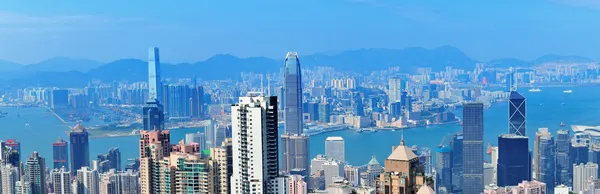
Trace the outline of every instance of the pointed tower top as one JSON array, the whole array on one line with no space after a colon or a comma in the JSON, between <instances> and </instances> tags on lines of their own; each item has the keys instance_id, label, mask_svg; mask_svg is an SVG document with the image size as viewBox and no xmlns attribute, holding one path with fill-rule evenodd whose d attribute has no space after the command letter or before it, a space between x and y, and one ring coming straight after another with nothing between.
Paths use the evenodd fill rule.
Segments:
<instances>
[{"instance_id":1,"label":"pointed tower top","mask_svg":"<svg viewBox=\"0 0 600 194\"><path fill-rule=\"evenodd\" d=\"M404 135L402 130L401 132L401 139L400 146L404 146L405 145L404 140Z\"/></svg>"}]
</instances>

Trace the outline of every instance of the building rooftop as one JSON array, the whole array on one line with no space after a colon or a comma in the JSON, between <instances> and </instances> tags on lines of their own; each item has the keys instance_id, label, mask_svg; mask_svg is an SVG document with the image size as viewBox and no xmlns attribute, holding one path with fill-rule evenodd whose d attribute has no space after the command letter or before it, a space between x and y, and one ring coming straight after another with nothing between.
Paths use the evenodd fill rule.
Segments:
<instances>
[{"instance_id":1,"label":"building rooftop","mask_svg":"<svg viewBox=\"0 0 600 194\"><path fill-rule=\"evenodd\" d=\"M368 165L380 165L380 164L377 160L375 156L372 156L372 158L368 163Z\"/></svg>"},{"instance_id":2,"label":"building rooftop","mask_svg":"<svg viewBox=\"0 0 600 194\"><path fill-rule=\"evenodd\" d=\"M331 137L327 137L326 140L327 141L344 141L344 139L342 137L338 136L329 136Z\"/></svg>"},{"instance_id":3,"label":"building rooftop","mask_svg":"<svg viewBox=\"0 0 600 194\"><path fill-rule=\"evenodd\" d=\"M510 94L509 98L510 100L525 99L525 97L524 97L519 93L515 91L511 91Z\"/></svg>"},{"instance_id":4,"label":"building rooftop","mask_svg":"<svg viewBox=\"0 0 600 194\"><path fill-rule=\"evenodd\" d=\"M426 185L424 185L418 190L417 194L434 194L436 193L433 189Z\"/></svg>"},{"instance_id":5,"label":"building rooftop","mask_svg":"<svg viewBox=\"0 0 600 194\"><path fill-rule=\"evenodd\" d=\"M417 157L412 150L405 145L404 142L403 137L400 144L400 145L396 147L388 157L387 159L390 160L399 160L406 161L411 160Z\"/></svg>"},{"instance_id":6,"label":"building rooftop","mask_svg":"<svg viewBox=\"0 0 600 194\"><path fill-rule=\"evenodd\" d=\"M76 126L72 128L72 132L85 132L86 130L87 129L80 124L77 124Z\"/></svg>"}]
</instances>

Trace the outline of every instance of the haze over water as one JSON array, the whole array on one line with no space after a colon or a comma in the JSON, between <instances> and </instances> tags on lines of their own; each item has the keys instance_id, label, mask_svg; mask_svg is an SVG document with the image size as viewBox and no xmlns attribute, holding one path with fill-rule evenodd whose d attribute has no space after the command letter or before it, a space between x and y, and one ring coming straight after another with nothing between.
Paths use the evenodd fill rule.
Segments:
<instances>
[{"instance_id":1,"label":"haze over water","mask_svg":"<svg viewBox=\"0 0 600 194\"><path fill-rule=\"evenodd\" d=\"M570 131L570 125L600 125L600 86L588 86L584 87L571 87L574 93L568 94L561 92L566 88L542 88L542 92L535 93L529 92L525 88L519 90L527 99L527 135L530 139L530 150L532 150L533 139L538 128L548 127L554 136L559 127L560 122L565 122ZM68 140L68 135L64 132L70 130L68 125L63 124L45 108L12 108L2 107L0 110L10 113L5 117L0 119L0 139L14 138L21 142L22 160L34 151L38 151L48 162L47 166L52 167L52 143L59 137ZM401 131L380 131L376 133L367 132L359 133L352 130L313 135L310 140L310 152L311 158L319 154L324 154L324 142L327 136L341 136L345 139L346 151L346 158L351 165L362 165L367 163L372 155L376 155L377 159L381 162L391 153L391 147L400 143ZM460 126L452 124L404 130L404 137L407 145L416 145L422 147L437 148L445 134L451 134L463 130ZM95 159L98 154L107 152L110 147L119 147L122 153L122 163L127 163L126 159L139 156L138 149L138 136L128 136L124 137L102 138L90 138L90 159ZM484 112L484 146L489 143L496 144L498 135L508 131L507 117L508 107L506 103L495 104ZM179 129L170 131L172 145L183 139L186 133L192 133L202 129ZM16 117L18 112L21 117ZM457 115L461 116L460 110ZM449 136L446 141L450 140Z\"/></svg>"}]
</instances>

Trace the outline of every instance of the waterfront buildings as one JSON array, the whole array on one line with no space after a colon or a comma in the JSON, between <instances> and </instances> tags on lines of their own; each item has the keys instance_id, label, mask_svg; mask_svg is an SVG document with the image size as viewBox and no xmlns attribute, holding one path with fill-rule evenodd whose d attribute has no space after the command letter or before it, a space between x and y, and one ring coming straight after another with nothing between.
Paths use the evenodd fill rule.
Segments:
<instances>
[{"instance_id":1,"label":"waterfront buildings","mask_svg":"<svg viewBox=\"0 0 600 194\"><path fill-rule=\"evenodd\" d=\"M484 127L483 118L483 103L467 103L463 105L463 149L462 153L463 163L462 189L464 194L478 194L485 189L483 189L483 131Z\"/></svg>"},{"instance_id":2,"label":"waterfront buildings","mask_svg":"<svg viewBox=\"0 0 600 194\"><path fill-rule=\"evenodd\" d=\"M292 169L304 169L309 172L308 162L309 162L309 138L303 135L303 120L302 115L303 111L302 96L302 82L301 67L297 52L287 52L284 67L284 94L282 98L284 107L283 108L285 124L284 125L285 134L280 138L282 139L281 143L283 147L282 152L282 172L288 172Z\"/></svg>"},{"instance_id":3,"label":"waterfront buildings","mask_svg":"<svg viewBox=\"0 0 600 194\"><path fill-rule=\"evenodd\" d=\"M559 173L556 173L556 167L555 163L556 159L556 152L554 139L550 133L547 128L540 128L536 134L535 147L535 158L533 163L534 165L534 175L536 179L540 181L546 183L547 188L554 188L555 177Z\"/></svg>"},{"instance_id":4,"label":"waterfront buildings","mask_svg":"<svg viewBox=\"0 0 600 194\"><path fill-rule=\"evenodd\" d=\"M69 90L63 89L53 89L51 93L49 103L50 101L50 107L54 109L57 108L63 108L68 106L69 104Z\"/></svg>"},{"instance_id":5,"label":"waterfront buildings","mask_svg":"<svg viewBox=\"0 0 600 194\"><path fill-rule=\"evenodd\" d=\"M589 163L585 164L582 163L578 164L573 164L573 192L578 193L582 191L586 188L586 183L590 180L594 180L598 179L598 164L593 163Z\"/></svg>"},{"instance_id":6,"label":"waterfront buildings","mask_svg":"<svg viewBox=\"0 0 600 194\"><path fill-rule=\"evenodd\" d=\"M34 151L30 157L26 159L26 164L24 176L22 183L26 189L32 193L47 193L46 176L46 172L45 159L39 156L38 152Z\"/></svg>"},{"instance_id":7,"label":"waterfront buildings","mask_svg":"<svg viewBox=\"0 0 600 194\"><path fill-rule=\"evenodd\" d=\"M55 142L53 144L53 165L54 169L59 169L63 167L67 168L68 169L69 168L69 164L68 159L69 161L68 155L69 151L68 146L68 142L64 141L61 137Z\"/></svg>"},{"instance_id":8,"label":"waterfront buildings","mask_svg":"<svg viewBox=\"0 0 600 194\"><path fill-rule=\"evenodd\" d=\"M511 91L509 97L509 116L508 114L509 122L509 133L524 136L526 136L526 99L522 95L515 91Z\"/></svg>"},{"instance_id":9,"label":"waterfront buildings","mask_svg":"<svg viewBox=\"0 0 600 194\"><path fill-rule=\"evenodd\" d=\"M90 166L89 157L89 135L86 129L82 125L78 124L74 127L73 127L69 135L70 139L70 145L71 167L71 172L73 176L81 167Z\"/></svg>"},{"instance_id":10,"label":"waterfront buildings","mask_svg":"<svg viewBox=\"0 0 600 194\"><path fill-rule=\"evenodd\" d=\"M572 177L572 173L571 169L572 167L572 163L570 163L570 159L569 155L570 151L570 144L571 144L569 135L569 131L562 129L557 131L557 137L555 142L556 148L556 175L557 183L560 184L570 185Z\"/></svg>"},{"instance_id":11,"label":"waterfront buildings","mask_svg":"<svg viewBox=\"0 0 600 194\"><path fill-rule=\"evenodd\" d=\"M343 138L338 136L333 136L335 137L327 137L325 141L325 155L330 158L343 162L345 161L345 153L344 140Z\"/></svg>"},{"instance_id":12,"label":"waterfront buildings","mask_svg":"<svg viewBox=\"0 0 600 194\"><path fill-rule=\"evenodd\" d=\"M276 185L275 183L279 173L278 162L278 119L277 96L266 97L262 94L258 93L249 93L244 97L240 97L239 102L231 106L232 128L232 136L233 162L233 173L231 177L231 193L266 193L273 190Z\"/></svg>"},{"instance_id":13,"label":"waterfront buildings","mask_svg":"<svg viewBox=\"0 0 600 194\"><path fill-rule=\"evenodd\" d=\"M100 154L97 156L98 168L99 173L107 172L111 169L116 169L114 170L120 171L121 169L121 153L119 149L120 148L110 148L107 154Z\"/></svg>"},{"instance_id":14,"label":"waterfront buildings","mask_svg":"<svg viewBox=\"0 0 600 194\"><path fill-rule=\"evenodd\" d=\"M51 173L52 179L52 183L54 190L53 190L55 194L69 194L73 193L72 190L72 185L70 173L71 172L67 171L65 166L62 167L53 169Z\"/></svg>"},{"instance_id":15,"label":"waterfront buildings","mask_svg":"<svg viewBox=\"0 0 600 194\"><path fill-rule=\"evenodd\" d=\"M436 188L442 188L442 187L446 189L446 191L452 191L452 184L453 186L452 179L452 150L449 146L445 145L442 146L437 148L436 160L436 164L435 166L437 174L436 180L435 183L437 184Z\"/></svg>"},{"instance_id":16,"label":"waterfront buildings","mask_svg":"<svg viewBox=\"0 0 600 194\"><path fill-rule=\"evenodd\" d=\"M100 180L99 175L97 171L86 166L83 167L77 170L76 181L76 193L96 194L100 194L99 187Z\"/></svg>"},{"instance_id":17,"label":"waterfront buildings","mask_svg":"<svg viewBox=\"0 0 600 194\"><path fill-rule=\"evenodd\" d=\"M528 137L514 134L505 134L499 136L498 139L499 155L498 160L497 185L502 187L509 186L513 186L523 181L527 181L531 180L531 162L530 153L528 149Z\"/></svg>"},{"instance_id":18,"label":"waterfront buildings","mask_svg":"<svg viewBox=\"0 0 600 194\"><path fill-rule=\"evenodd\" d=\"M380 194L395 193L416 193L421 186L425 185L424 173L423 166L420 165L419 158L415 155L413 151L404 144L404 139L402 138L399 146L395 146L392 148L392 152L385 161L384 166L384 172L380 174L376 181L376 193Z\"/></svg>"}]
</instances>

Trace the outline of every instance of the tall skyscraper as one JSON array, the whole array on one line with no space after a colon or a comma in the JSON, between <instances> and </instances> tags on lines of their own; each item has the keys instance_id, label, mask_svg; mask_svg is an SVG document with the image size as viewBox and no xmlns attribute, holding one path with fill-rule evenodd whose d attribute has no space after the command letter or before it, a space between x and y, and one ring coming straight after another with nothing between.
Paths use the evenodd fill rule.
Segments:
<instances>
[{"instance_id":1,"label":"tall skyscraper","mask_svg":"<svg viewBox=\"0 0 600 194\"><path fill-rule=\"evenodd\" d=\"M586 185L585 184L590 180L596 180L598 177L598 164L593 163L589 163L585 164L581 163L582 164L573 164L573 192L575 193L579 193L584 190Z\"/></svg>"},{"instance_id":2,"label":"tall skyscraper","mask_svg":"<svg viewBox=\"0 0 600 194\"><path fill-rule=\"evenodd\" d=\"M98 172L86 166L85 166L77 170L76 184L77 192L77 193L96 194L100 194L99 187L99 183L100 181Z\"/></svg>"},{"instance_id":3,"label":"tall skyscraper","mask_svg":"<svg viewBox=\"0 0 600 194\"><path fill-rule=\"evenodd\" d=\"M343 162L345 162L345 151L344 140L343 138L338 136L333 136L335 137L327 137L325 141L325 155L329 157L330 158Z\"/></svg>"},{"instance_id":4,"label":"tall skyscraper","mask_svg":"<svg viewBox=\"0 0 600 194\"><path fill-rule=\"evenodd\" d=\"M69 164L68 159L69 161L68 154L69 150L68 147L68 143L61 138L60 138L55 142L53 144L53 165L54 169L59 169L63 167L63 166L68 169L69 168Z\"/></svg>"},{"instance_id":5,"label":"tall skyscraper","mask_svg":"<svg viewBox=\"0 0 600 194\"><path fill-rule=\"evenodd\" d=\"M570 170L572 166L572 162L571 164L569 155L570 149L570 138L569 131L562 129L557 131L557 137L555 142L556 144L556 174L557 184L562 184L569 185L571 178L572 180L572 175Z\"/></svg>"},{"instance_id":6,"label":"tall skyscraper","mask_svg":"<svg viewBox=\"0 0 600 194\"><path fill-rule=\"evenodd\" d=\"M62 166L64 167L53 169L51 173L53 186L54 188L54 193L57 194L72 194L72 186L70 172L66 170L66 167Z\"/></svg>"},{"instance_id":7,"label":"tall skyscraper","mask_svg":"<svg viewBox=\"0 0 600 194\"><path fill-rule=\"evenodd\" d=\"M37 152L33 152L31 156L27 159L26 164L24 176L24 180L25 185L31 193L47 193L46 176L46 172L45 159L39 156Z\"/></svg>"},{"instance_id":8,"label":"tall skyscraper","mask_svg":"<svg viewBox=\"0 0 600 194\"><path fill-rule=\"evenodd\" d=\"M546 187L552 188L555 186L554 184L556 180L556 167L555 163L556 157L556 152L554 139L550 133L547 128L540 128L536 134L535 148L534 171L535 178L540 181L546 183Z\"/></svg>"},{"instance_id":9,"label":"tall skyscraper","mask_svg":"<svg viewBox=\"0 0 600 194\"><path fill-rule=\"evenodd\" d=\"M508 113L509 123L509 133L524 136L526 136L526 99L522 95L515 91L511 91L509 98L509 109Z\"/></svg>"},{"instance_id":10,"label":"tall skyscraper","mask_svg":"<svg viewBox=\"0 0 600 194\"><path fill-rule=\"evenodd\" d=\"M170 130L164 130L160 131L158 130L154 130L148 131L144 130L140 132L140 176L141 194L150 194L155 193L157 188L156 182L158 181L154 175L158 173L159 169L155 164L161 160L165 157L169 156L171 150L170 139Z\"/></svg>"},{"instance_id":11,"label":"tall skyscraper","mask_svg":"<svg viewBox=\"0 0 600 194\"><path fill-rule=\"evenodd\" d=\"M389 86L388 92L388 96L389 102L390 104L394 102L400 102L401 100L402 91L404 90L403 81L401 78L395 77L393 77L389 79L388 88Z\"/></svg>"},{"instance_id":12,"label":"tall skyscraper","mask_svg":"<svg viewBox=\"0 0 600 194\"><path fill-rule=\"evenodd\" d=\"M14 139L7 139L5 143L5 147L12 148L10 149L15 150L18 155L17 159L20 161L22 152L21 153L21 149L20 142Z\"/></svg>"},{"instance_id":13,"label":"tall skyscraper","mask_svg":"<svg viewBox=\"0 0 600 194\"><path fill-rule=\"evenodd\" d=\"M483 110L483 103L467 103L463 105L463 173L463 180L462 184L463 194L479 194L484 190L483 183L483 132L484 128L483 117L484 117Z\"/></svg>"},{"instance_id":14,"label":"tall skyscraper","mask_svg":"<svg viewBox=\"0 0 600 194\"><path fill-rule=\"evenodd\" d=\"M20 180L20 173L18 167L10 164L3 164L0 170L1 174L1 189L2 193L14 194L17 193L16 190L16 182Z\"/></svg>"},{"instance_id":15,"label":"tall skyscraper","mask_svg":"<svg viewBox=\"0 0 600 194\"><path fill-rule=\"evenodd\" d=\"M73 176L81 167L90 166L89 157L89 135L86 129L82 125L78 124L74 127L73 127L69 135L70 137L70 145L71 167L71 172Z\"/></svg>"},{"instance_id":16,"label":"tall skyscraper","mask_svg":"<svg viewBox=\"0 0 600 194\"><path fill-rule=\"evenodd\" d=\"M151 130L156 129L160 130L164 129L164 116L163 107L160 101L164 100L163 95L164 95L162 90L163 88L162 82L160 74L160 67L159 50L156 46L149 49L148 70L148 84L149 96L148 100L143 108L143 120L144 130Z\"/></svg>"},{"instance_id":17,"label":"tall skyscraper","mask_svg":"<svg viewBox=\"0 0 600 194\"><path fill-rule=\"evenodd\" d=\"M248 93L247 97L240 97L238 104L234 104L231 111L233 136L232 138L233 158L233 173L231 177L231 193L265 193L272 190L274 186L271 182L276 180L279 172L278 163L278 119L277 96L266 97L261 94L253 93Z\"/></svg>"},{"instance_id":18,"label":"tall skyscraper","mask_svg":"<svg viewBox=\"0 0 600 194\"><path fill-rule=\"evenodd\" d=\"M462 177L464 168L463 167L463 138L462 133L457 133L459 134L454 134L451 142L452 154L452 181L453 179L452 186L452 192L454 193L458 193L462 192Z\"/></svg>"},{"instance_id":19,"label":"tall skyscraper","mask_svg":"<svg viewBox=\"0 0 600 194\"><path fill-rule=\"evenodd\" d=\"M281 143L282 161L281 163L282 171L289 172L294 169L297 170L303 169L304 170L309 171L309 147L310 141L309 136L302 134L282 134L281 137Z\"/></svg>"},{"instance_id":20,"label":"tall skyscraper","mask_svg":"<svg viewBox=\"0 0 600 194\"><path fill-rule=\"evenodd\" d=\"M531 180L531 160L528 148L528 138L524 136L512 134L499 135L498 141L499 153L497 172L497 185L503 187L516 185L521 182Z\"/></svg>"},{"instance_id":21,"label":"tall skyscraper","mask_svg":"<svg viewBox=\"0 0 600 194\"><path fill-rule=\"evenodd\" d=\"M284 103L285 133L292 134L303 134L302 112L303 114L302 105L302 81L300 61L299 61L297 52L288 52L286 56L284 70Z\"/></svg>"},{"instance_id":22,"label":"tall skyscraper","mask_svg":"<svg viewBox=\"0 0 600 194\"><path fill-rule=\"evenodd\" d=\"M453 179L452 174L452 148L446 145L443 145L437 149L436 167L437 177L435 182L438 186L435 188L440 188L444 187L446 191L452 191L452 183Z\"/></svg>"}]
</instances>

